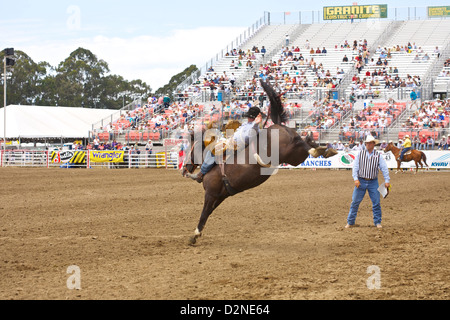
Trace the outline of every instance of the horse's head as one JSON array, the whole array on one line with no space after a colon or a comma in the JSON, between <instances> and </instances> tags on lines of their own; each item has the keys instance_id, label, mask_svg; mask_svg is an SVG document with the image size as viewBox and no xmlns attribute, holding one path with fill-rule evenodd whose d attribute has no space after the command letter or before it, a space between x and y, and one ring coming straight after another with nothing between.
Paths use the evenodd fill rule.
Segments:
<instances>
[{"instance_id":1,"label":"horse's head","mask_svg":"<svg viewBox=\"0 0 450 320\"><path fill-rule=\"evenodd\" d=\"M384 150L386 153L392 150L393 144L393 142L389 142L385 148Z\"/></svg>"}]
</instances>

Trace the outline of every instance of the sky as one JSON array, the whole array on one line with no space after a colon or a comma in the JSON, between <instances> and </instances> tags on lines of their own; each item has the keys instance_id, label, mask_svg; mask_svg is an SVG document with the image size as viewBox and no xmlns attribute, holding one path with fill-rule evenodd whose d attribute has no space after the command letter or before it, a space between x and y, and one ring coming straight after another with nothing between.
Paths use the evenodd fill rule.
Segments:
<instances>
[{"instance_id":1,"label":"sky","mask_svg":"<svg viewBox=\"0 0 450 320\"><path fill-rule=\"evenodd\" d=\"M129 80L140 79L150 85L154 91L168 83L171 77L193 64L200 68L258 20L267 12L278 13L316 10L322 12L324 6L360 4L388 4L388 8L413 6L422 7L429 6L450 5L449 0L428 2L414 0L402 1L334 1L267 0L185 1L172 0L160 1L76 0L16 0L3 2L0 14L0 50L11 47L25 52L36 62L46 61L55 67L78 48L82 47L91 51L100 59L105 60L109 65L110 73L120 75Z\"/></svg>"}]
</instances>

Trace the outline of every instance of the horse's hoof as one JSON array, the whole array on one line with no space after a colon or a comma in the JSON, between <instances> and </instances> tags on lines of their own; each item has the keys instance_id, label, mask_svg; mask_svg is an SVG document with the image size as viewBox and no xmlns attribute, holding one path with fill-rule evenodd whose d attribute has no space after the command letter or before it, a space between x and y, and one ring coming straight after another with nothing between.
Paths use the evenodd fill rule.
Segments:
<instances>
[{"instance_id":1,"label":"horse's hoof","mask_svg":"<svg viewBox=\"0 0 450 320\"><path fill-rule=\"evenodd\" d=\"M197 237L196 236L192 236L191 238L190 236L189 243L187 244L192 245L196 244L197 241Z\"/></svg>"}]
</instances>

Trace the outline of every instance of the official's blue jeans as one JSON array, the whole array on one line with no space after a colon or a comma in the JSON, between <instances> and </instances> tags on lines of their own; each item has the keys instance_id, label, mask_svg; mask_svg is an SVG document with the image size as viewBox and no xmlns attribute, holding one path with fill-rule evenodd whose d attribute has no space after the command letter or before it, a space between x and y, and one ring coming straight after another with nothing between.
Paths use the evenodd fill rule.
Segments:
<instances>
[{"instance_id":1,"label":"official's blue jeans","mask_svg":"<svg viewBox=\"0 0 450 320\"><path fill-rule=\"evenodd\" d=\"M205 156L205 158L202 165L200 170L203 175L204 175L210 171L215 165L215 158L211 151L208 151Z\"/></svg>"},{"instance_id":2,"label":"official's blue jeans","mask_svg":"<svg viewBox=\"0 0 450 320\"><path fill-rule=\"evenodd\" d=\"M372 206L374 225L381 224L382 216L380 200L380 194L378 190L378 179L370 180L370 181L359 178L360 184L359 188L354 188L349 214L347 219L347 223L354 226L359 206L365 195L367 190L369 195L372 202Z\"/></svg>"},{"instance_id":3,"label":"official's blue jeans","mask_svg":"<svg viewBox=\"0 0 450 320\"><path fill-rule=\"evenodd\" d=\"M400 156L400 160L403 160L403 157L405 153L411 150L411 147L407 148L404 148L401 152Z\"/></svg>"}]
</instances>

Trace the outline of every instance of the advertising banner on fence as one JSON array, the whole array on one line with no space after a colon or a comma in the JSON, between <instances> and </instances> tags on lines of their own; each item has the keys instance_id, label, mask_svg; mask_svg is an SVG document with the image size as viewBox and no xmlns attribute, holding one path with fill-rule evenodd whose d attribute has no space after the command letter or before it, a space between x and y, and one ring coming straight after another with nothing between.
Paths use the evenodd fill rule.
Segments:
<instances>
[{"instance_id":1,"label":"advertising banner on fence","mask_svg":"<svg viewBox=\"0 0 450 320\"><path fill-rule=\"evenodd\" d=\"M327 159L322 157L314 158L310 156L301 164L295 168L306 168L317 169L321 168L330 169L351 169L358 153L357 151L344 152L340 151L337 155ZM427 158L428 169L450 169L450 151L429 151L425 150L424 152ZM386 153L382 152L382 155L387 162L388 168L393 169L397 168L397 161L391 152ZM415 164L412 160L411 162L403 162L400 168L415 168ZM280 167L284 168L294 168L293 166L288 165ZM423 168L426 168L425 164Z\"/></svg>"},{"instance_id":2,"label":"advertising banner on fence","mask_svg":"<svg viewBox=\"0 0 450 320\"><path fill-rule=\"evenodd\" d=\"M434 6L430 7L427 7L428 11L428 16L431 17L441 17L450 16L450 6Z\"/></svg>"},{"instance_id":3,"label":"advertising banner on fence","mask_svg":"<svg viewBox=\"0 0 450 320\"><path fill-rule=\"evenodd\" d=\"M57 164L62 163L83 164L86 162L86 155L85 151L53 151L51 155L50 161Z\"/></svg>"},{"instance_id":4,"label":"advertising banner on fence","mask_svg":"<svg viewBox=\"0 0 450 320\"><path fill-rule=\"evenodd\" d=\"M124 151L99 151L91 150L89 153L89 157L91 162L94 163L117 163L124 162Z\"/></svg>"},{"instance_id":5,"label":"advertising banner on fence","mask_svg":"<svg viewBox=\"0 0 450 320\"><path fill-rule=\"evenodd\" d=\"M337 6L323 7L323 20L348 20L352 18L357 19L382 18L387 18L387 4L382 4L378 5L359 5Z\"/></svg>"}]
</instances>

